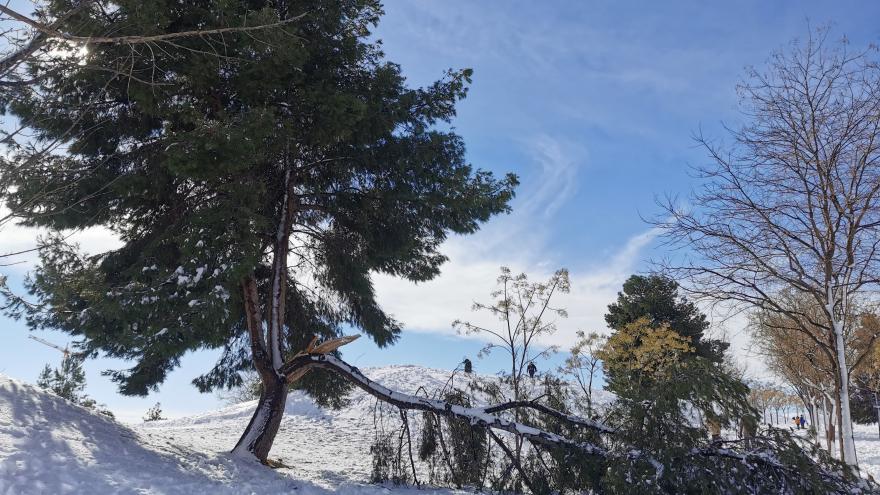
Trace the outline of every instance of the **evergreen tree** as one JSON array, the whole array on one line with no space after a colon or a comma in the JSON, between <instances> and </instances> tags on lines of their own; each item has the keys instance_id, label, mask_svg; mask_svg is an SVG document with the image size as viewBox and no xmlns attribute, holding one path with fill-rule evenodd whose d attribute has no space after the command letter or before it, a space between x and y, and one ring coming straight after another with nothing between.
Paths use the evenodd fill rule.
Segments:
<instances>
[{"instance_id":1,"label":"evergreen tree","mask_svg":"<svg viewBox=\"0 0 880 495\"><path fill-rule=\"evenodd\" d=\"M618 293L617 301L609 305L605 320L610 328L617 331L645 316L651 325L658 326L665 324L672 330L688 339L696 354L716 362L721 362L728 344L717 340L703 338L703 334L709 327L709 322L694 304L679 294L677 281L663 275L633 275L624 283L623 291Z\"/></svg>"},{"instance_id":2,"label":"evergreen tree","mask_svg":"<svg viewBox=\"0 0 880 495\"><path fill-rule=\"evenodd\" d=\"M38 386L52 392L58 396L76 404L80 404L84 401L89 399L82 393L86 385L86 381L81 359L73 356L66 356L63 360L60 368L53 368L47 363L36 381Z\"/></svg>"},{"instance_id":3,"label":"evergreen tree","mask_svg":"<svg viewBox=\"0 0 880 495\"><path fill-rule=\"evenodd\" d=\"M32 67L40 88L10 109L35 128L40 140L64 140L67 153L49 157L19 156L15 164L28 163L28 173L2 172L10 185L7 206L29 224L58 229L104 226L117 233L124 246L98 256L88 256L56 237L41 244L41 263L29 288L44 304L26 315L31 326L57 328L84 338L86 350L135 361L132 368L110 372L124 394L142 395L158 387L187 351L208 348L223 351L216 366L194 381L201 391L240 385L242 371L256 368L262 382L260 402L236 449L265 461L281 420L289 384L279 371L286 358L304 349L311 340L337 337L344 328L360 329L381 346L395 342L401 326L377 305L370 274L383 272L418 282L436 277L445 258L437 249L449 233L471 233L493 215L506 211L517 181L511 174L499 179L466 163L463 140L445 125L454 117L456 102L465 96L472 71L449 71L444 79L423 88L408 88L398 65L387 61L370 32L383 13L377 0L200 2L172 0L118 1L110 11L83 11L64 22L75 23L79 32L148 33L186 31L203 25L265 23L304 14L302 21L282 30L224 36L222 40L182 39L134 55L129 47L109 44L91 48L81 69L45 74ZM297 383L325 403L338 404L345 385L326 372L313 371ZM67 0L52 0L47 8L64 10Z\"/></svg>"},{"instance_id":4,"label":"evergreen tree","mask_svg":"<svg viewBox=\"0 0 880 495\"><path fill-rule=\"evenodd\" d=\"M854 373L852 380L852 386L853 392L851 396L851 405L853 421L859 424L870 424L878 422L878 406L880 406L880 391L878 391L878 383L880 383L880 374L875 370Z\"/></svg>"},{"instance_id":5,"label":"evergreen tree","mask_svg":"<svg viewBox=\"0 0 880 495\"><path fill-rule=\"evenodd\" d=\"M165 419L162 414L161 404L158 402L148 410L143 418L144 422L149 422L163 420Z\"/></svg>"},{"instance_id":6,"label":"evergreen tree","mask_svg":"<svg viewBox=\"0 0 880 495\"><path fill-rule=\"evenodd\" d=\"M616 428L602 478L602 493L635 493L654 494L687 493L773 494L830 493L873 493L876 487L862 481L845 466L814 446L809 440L798 438L784 429L773 429L725 443L713 435L713 430L733 430L737 424L747 425L745 431L756 432L758 412L748 404L749 388L725 369L725 365L695 354L688 338L674 331L668 325L652 326L648 318L642 317L613 334L599 354L609 377L607 388L618 397L608 410L607 421Z\"/></svg>"}]
</instances>

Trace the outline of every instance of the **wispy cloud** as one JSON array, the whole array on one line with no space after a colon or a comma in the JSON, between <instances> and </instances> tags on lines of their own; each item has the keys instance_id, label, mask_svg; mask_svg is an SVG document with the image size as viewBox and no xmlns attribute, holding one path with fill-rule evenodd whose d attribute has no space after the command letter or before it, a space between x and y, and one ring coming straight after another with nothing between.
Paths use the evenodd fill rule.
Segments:
<instances>
[{"instance_id":1,"label":"wispy cloud","mask_svg":"<svg viewBox=\"0 0 880 495\"><path fill-rule=\"evenodd\" d=\"M527 217L538 216L546 219L552 217L567 200L576 192L577 184L577 177L579 165L586 162L586 152L583 147L544 135L540 135L532 140L528 145L532 158L539 168L540 179L519 207Z\"/></svg>"},{"instance_id":2,"label":"wispy cloud","mask_svg":"<svg viewBox=\"0 0 880 495\"><path fill-rule=\"evenodd\" d=\"M535 281L546 279L558 268L569 267L572 286L570 294L559 295L558 304L567 309L570 317L558 323L558 333L544 340L542 344L570 345L577 329L603 331L605 327L603 317L607 306L615 297L623 281L637 268L644 250L657 235L655 229L646 230L632 237L606 257L586 262L579 260L561 260L554 252L551 241L561 233L552 231L550 219L576 194L577 175L587 164L586 149L546 135L527 141L528 155L532 158L530 178L519 192L520 199L510 216L494 220L483 230L471 236L451 238L442 248L449 259L440 276L429 282L416 284L381 274L375 278L380 303L410 330L422 332L454 333L451 323L456 319L466 319L487 324L485 315L470 312L474 301L486 301L498 275L500 266L506 266L515 272L525 272Z\"/></svg>"},{"instance_id":3,"label":"wispy cloud","mask_svg":"<svg viewBox=\"0 0 880 495\"><path fill-rule=\"evenodd\" d=\"M412 331L444 333L455 333L450 323L456 319L466 319L485 324L492 323L485 314L471 313L471 306L476 301L486 301L499 273L499 265L509 266L514 272L526 272L534 282L548 278L555 269L563 266L555 260L541 258L540 253L532 252L506 257L468 255L468 245L481 242L478 235L466 240L459 240L448 245L445 251L450 258L439 277L426 283L415 284L387 276L376 277L376 286L381 304ZM572 285L570 293L558 296L557 305L566 308L569 315L567 319L558 321L558 333L543 340L544 345L570 345L577 330L605 332L604 316L608 304L614 300L624 280L637 269L644 248L656 236L652 230L633 236L615 255L589 266L571 268L570 275Z\"/></svg>"}]
</instances>

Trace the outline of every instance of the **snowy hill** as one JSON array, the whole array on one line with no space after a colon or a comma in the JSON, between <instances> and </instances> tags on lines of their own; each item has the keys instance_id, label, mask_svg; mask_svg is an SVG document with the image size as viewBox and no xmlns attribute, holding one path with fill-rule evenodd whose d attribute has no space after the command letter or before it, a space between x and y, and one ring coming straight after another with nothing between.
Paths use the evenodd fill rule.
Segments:
<instances>
[{"instance_id":1,"label":"snowy hill","mask_svg":"<svg viewBox=\"0 0 880 495\"><path fill-rule=\"evenodd\" d=\"M227 454L248 421L253 404L243 404L196 417L129 428L29 385L0 375L0 494L189 494L270 494L295 492L304 495L335 493L371 495L388 492L383 487L364 484L365 477L337 475L338 468L345 468L344 457L355 453L369 466L369 460L343 431L331 438L326 435L333 420L304 398L292 398L287 419L272 455L293 464L295 459L311 459L301 470L271 470L257 463L232 457ZM313 477L319 484L302 479L302 473ZM290 427L302 419L302 427ZM324 429L312 429L313 425L324 425ZM402 495L412 490L394 490ZM335 426L346 426L343 420ZM341 449L332 447L338 441Z\"/></svg>"},{"instance_id":2,"label":"snowy hill","mask_svg":"<svg viewBox=\"0 0 880 495\"><path fill-rule=\"evenodd\" d=\"M338 411L320 408L302 392L292 392L288 399L285 413L271 455L292 468L277 470L294 477L307 479L322 487L333 488L345 483L363 483L369 479L371 468L370 446L374 439L374 411L376 399L356 388L350 395L348 406ZM136 426L135 430L152 438L180 444L200 452L221 452L232 448L247 424L256 405L254 401L231 406L214 412L180 419L155 422ZM443 388L450 378L450 372L416 366L389 366L363 369L366 375L379 383L397 391L414 394L421 390L431 392ZM458 374L452 384L460 388L466 387L466 375Z\"/></svg>"},{"instance_id":3,"label":"snowy hill","mask_svg":"<svg viewBox=\"0 0 880 495\"><path fill-rule=\"evenodd\" d=\"M127 427L58 398L35 387L0 375L0 494L61 494L66 493L137 494L270 494L294 492L303 495L334 493L370 495L389 492L387 488L367 484L371 467L369 447L372 442L375 400L358 390L352 393L349 406L339 411L323 410L301 393L291 393L272 455L291 468L275 470L227 455L250 418L255 402L245 403L194 416ZM414 393L419 389L436 390L448 381L449 372L412 366L392 366L364 370L373 380L403 392ZM857 426L857 446L864 471L876 477L880 474L880 446L876 426ZM393 489L395 495L434 493L452 494L450 490L404 489ZM609 400L608 394L598 391L597 403ZM455 385L464 386L460 374Z\"/></svg>"}]
</instances>

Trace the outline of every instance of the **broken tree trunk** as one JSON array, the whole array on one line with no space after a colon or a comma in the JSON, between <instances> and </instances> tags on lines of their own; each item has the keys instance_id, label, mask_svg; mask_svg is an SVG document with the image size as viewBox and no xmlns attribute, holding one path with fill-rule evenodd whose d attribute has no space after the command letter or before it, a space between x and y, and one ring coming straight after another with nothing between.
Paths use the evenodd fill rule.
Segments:
<instances>
[{"instance_id":1,"label":"broken tree trunk","mask_svg":"<svg viewBox=\"0 0 880 495\"><path fill-rule=\"evenodd\" d=\"M243 298L254 366L261 379L262 388L258 405L247 427L233 450L234 455L252 455L262 462L266 463L283 415L290 383L286 376L279 373L273 363L273 358L268 349L262 330L262 318L256 281L253 277L246 277L242 283Z\"/></svg>"},{"instance_id":2,"label":"broken tree trunk","mask_svg":"<svg viewBox=\"0 0 880 495\"><path fill-rule=\"evenodd\" d=\"M277 377L269 381L263 380L260 398L256 409L245 431L234 448L232 453L241 454L250 453L263 462L267 462L268 456L283 417L289 385L286 379Z\"/></svg>"},{"instance_id":3,"label":"broken tree trunk","mask_svg":"<svg viewBox=\"0 0 880 495\"><path fill-rule=\"evenodd\" d=\"M383 402L393 405L402 410L421 410L441 416L466 420L475 427L486 428L493 438L497 438L493 430L506 431L521 439L548 446L563 446L600 459L608 459L612 454L601 446L587 442L578 442L565 437L493 415L494 412L520 408L532 408L573 425L592 429L602 434L614 434L615 430L600 423L573 416L533 402L517 401L485 407L463 407L440 400L410 395L391 390L369 379L356 368L329 353L357 337L344 337L315 346L314 340L305 351L296 355L276 371L285 383L279 389L286 393L289 385L304 375L312 368L317 367L332 371ZM761 465L774 471L789 473L800 468L781 464L763 452L737 452L719 445L733 442L716 441L708 447L692 449L689 455L726 458L739 460L748 465ZM268 443L262 441L259 428L251 428L260 422L253 421L235 449L266 456L277 429L267 432ZM263 422L270 425L283 414L283 405L278 409L272 409L273 401L267 393L261 400L254 418L269 416L273 420ZM846 475L821 469L819 476L842 486L846 485ZM511 460L515 459L515 454L505 449L508 456L514 455ZM652 463L658 461L650 457Z\"/></svg>"}]
</instances>

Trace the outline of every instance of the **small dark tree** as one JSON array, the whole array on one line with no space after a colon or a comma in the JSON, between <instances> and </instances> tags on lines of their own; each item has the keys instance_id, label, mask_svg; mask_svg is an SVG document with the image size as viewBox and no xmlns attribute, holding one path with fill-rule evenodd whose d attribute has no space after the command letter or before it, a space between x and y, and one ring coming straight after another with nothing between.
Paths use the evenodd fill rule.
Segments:
<instances>
[{"instance_id":1,"label":"small dark tree","mask_svg":"<svg viewBox=\"0 0 880 495\"><path fill-rule=\"evenodd\" d=\"M86 384L86 380L82 365L82 360L74 355L64 357L60 368L53 368L47 363L37 379L37 385L52 392L56 395L76 404L80 404L85 400L87 400L87 396L83 394Z\"/></svg>"},{"instance_id":2,"label":"small dark tree","mask_svg":"<svg viewBox=\"0 0 880 495\"><path fill-rule=\"evenodd\" d=\"M143 418L144 421L147 422L157 421L167 419L162 416L161 404L158 402L148 410Z\"/></svg>"},{"instance_id":3,"label":"small dark tree","mask_svg":"<svg viewBox=\"0 0 880 495\"><path fill-rule=\"evenodd\" d=\"M694 304L679 294L679 287L676 281L666 276L653 274L648 276L632 275L624 284L622 292L618 293L617 301L609 305L605 320L610 328L619 330L641 318L648 318L650 324L656 326L665 324L674 331L687 338L695 353L714 362L721 362L724 351L729 345L720 341L704 338L704 333L709 327L709 322Z\"/></svg>"}]
</instances>

